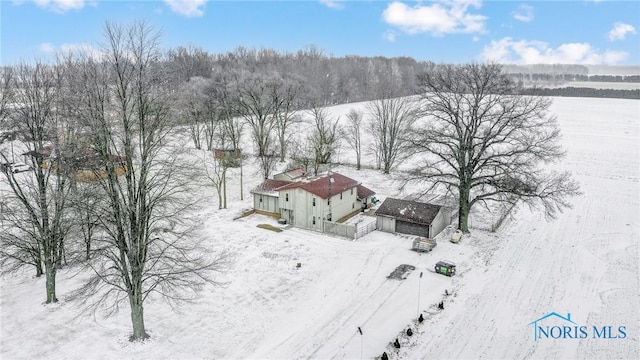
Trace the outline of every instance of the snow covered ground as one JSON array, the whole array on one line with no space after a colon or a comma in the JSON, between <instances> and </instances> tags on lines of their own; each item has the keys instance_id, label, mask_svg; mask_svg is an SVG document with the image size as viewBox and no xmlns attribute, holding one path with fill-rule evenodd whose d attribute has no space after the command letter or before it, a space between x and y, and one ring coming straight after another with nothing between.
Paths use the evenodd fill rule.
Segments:
<instances>
[{"instance_id":1,"label":"snow covered ground","mask_svg":"<svg viewBox=\"0 0 640 360\"><path fill-rule=\"evenodd\" d=\"M210 242L225 245L234 256L233 266L219 280L226 281L223 287L205 287L197 301L172 309L165 303L151 298L145 305L145 322L152 339L142 343L129 343L130 321L127 307L111 318L81 314L78 304L64 298L79 282L65 269L58 275L59 304L44 305L44 278L34 278L32 270L2 278L0 286L0 358L5 359L215 359L347 359L374 358L386 351L392 359L451 358L477 359L572 358L640 358L639 218L640 204L640 102L632 100L569 98L555 98L552 110L558 115L568 155L561 165L574 172L584 194L572 200L574 206L549 223L541 214L522 207L496 234L476 229L458 245L446 241L453 230L447 229L437 238L438 246L430 253L420 254L410 250L411 239L375 231L356 241L290 228L278 233L256 227L264 223L279 226L273 219L257 215L232 220L251 204L248 191L260 178L245 170L245 201L239 201L238 182L229 182L230 210L218 210L214 190L205 187L202 198L211 205L197 215ZM566 316L567 312L578 326L626 328L626 338L605 339L589 337L582 339L534 339L532 322L552 312ZM398 194L394 179L372 170L357 171L342 165L334 170L359 180L382 198ZM445 258L458 264L458 274L451 278L433 273L434 263ZM417 267L404 281L386 278L400 264ZM330 109L336 116L362 104L339 105ZM418 326L415 322L419 311L427 320ZM344 147L340 159L346 161L352 156ZM414 336L400 335L411 325ZM390 345L398 337L402 348L398 349ZM443 311L434 307L443 300ZM549 325L562 323L550 318Z\"/></svg>"}]
</instances>

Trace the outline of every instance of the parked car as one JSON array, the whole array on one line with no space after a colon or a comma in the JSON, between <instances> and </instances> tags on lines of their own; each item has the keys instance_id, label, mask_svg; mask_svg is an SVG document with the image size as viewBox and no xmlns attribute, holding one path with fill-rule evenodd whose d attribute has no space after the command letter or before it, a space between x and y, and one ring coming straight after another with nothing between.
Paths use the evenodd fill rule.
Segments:
<instances>
[{"instance_id":1,"label":"parked car","mask_svg":"<svg viewBox=\"0 0 640 360\"><path fill-rule=\"evenodd\" d=\"M29 171L32 169L29 165L22 163L14 163L9 165L10 168L12 173L19 173Z\"/></svg>"}]
</instances>

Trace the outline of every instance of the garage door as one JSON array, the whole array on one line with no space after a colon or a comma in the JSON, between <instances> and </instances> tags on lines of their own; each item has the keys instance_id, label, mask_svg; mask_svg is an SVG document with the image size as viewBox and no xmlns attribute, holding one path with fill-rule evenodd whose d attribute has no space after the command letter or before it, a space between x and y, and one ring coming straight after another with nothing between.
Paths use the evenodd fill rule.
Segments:
<instances>
[{"instance_id":1,"label":"garage door","mask_svg":"<svg viewBox=\"0 0 640 360\"><path fill-rule=\"evenodd\" d=\"M425 237L428 237L428 225L422 225L408 222L400 221L396 221L396 232L399 233L407 234Z\"/></svg>"}]
</instances>

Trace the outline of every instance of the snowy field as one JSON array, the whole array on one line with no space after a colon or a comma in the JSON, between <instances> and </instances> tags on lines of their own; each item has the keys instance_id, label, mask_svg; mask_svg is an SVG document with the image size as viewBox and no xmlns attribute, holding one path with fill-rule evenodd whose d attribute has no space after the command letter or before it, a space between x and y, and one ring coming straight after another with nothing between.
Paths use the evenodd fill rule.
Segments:
<instances>
[{"instance_id":1,"label":"snowy field","mask_svg":"<svg viewBox=\"0 0 640 360\"><path fill-rule=\"evenodd\" d=\"M482 218L474 218L472 234L456 245L447 241L453 229L446 229L437 239L439 245L430 253L420 254L410 250L411 239L375 231L354 242L290 227L279 233L255 227L266 223L279 227L273 219L256 215L232 220L252 203L248 190L259 183L257 172L245 169L244 201L240 201L236 171L229 183L230 209L218 211L217 196L212 188L203 188L202 197L210 205L197 215L210 242L227 246L235 262L222 278L225 287L204 287L197 301L172 309L162 301L152 299L145 304L145 323L151 338L143 343L127 342L131 329L128 307L113 317L82 315L77 304L64 298L79 283L66 269L59 273L57 286L60 303L45 306L44 278L35 278L32 270L2 278L0 289L0 359L345 359L376 358L386 351L391 359L567 359L640 358L639 218L640 208L640 101L612 99L555 98L552 110L558 115L567 155L560 167L572 170L584 194L571 200L574 206L549 223L542 214L521 207L495 234L482 230ZM588 338L535 339L532 322L552 312L565 316L570 312L573 325L589 327ZM357 171L347 165L332 169L361 181L381 198L398 195L396 181L373 170ZM451 278L433 273L433 265L443 258L457 263L459 273ZM625 338L592 338L591 327L612 327L614 336L623 325ZM400 264L417 267L404 281L386 278ZM334 115L345 114L358 103L329 108ZM347 163L352 157L347 147L341 149L340 160ZM401 335L409 326L414 330L414 336ZM418 326L415 321L420 312L426 320ZM549 325L564 325L557 319L547 319ZM401 349L390 345L398 337ZM442 301L445 309L439 310L434 305Z\"/></svg>"}]
</instances>

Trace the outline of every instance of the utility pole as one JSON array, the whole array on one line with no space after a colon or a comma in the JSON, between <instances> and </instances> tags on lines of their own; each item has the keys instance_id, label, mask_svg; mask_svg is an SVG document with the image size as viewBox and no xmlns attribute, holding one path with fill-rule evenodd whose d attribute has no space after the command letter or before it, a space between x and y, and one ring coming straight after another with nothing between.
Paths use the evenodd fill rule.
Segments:
<instances>
[{"instance_id":1,"label":"utility pole","mask_svg":"<svg viewBox=\"0 0 640 360\"><path fill-rule=\"evenodd\" d=\"M358 326L358 332L359 332L361 336L360 335L361 341L361 355L360 359L362 360L363 358L363 333L360 326L359 328Z\"/></svg>"},{"instance_id":2,"label":"utility pole","mask_svg":"<svg viewBox=\"0 0 640 360\"><path fill-rule=\"evenodd\" d=\"M421 285L421 281L423 274L423 272L420 272L419 279L418 297L417 306L417 315L416 315L418 318L420 311L420 301Z\"/></svg>"}]
</instances>

